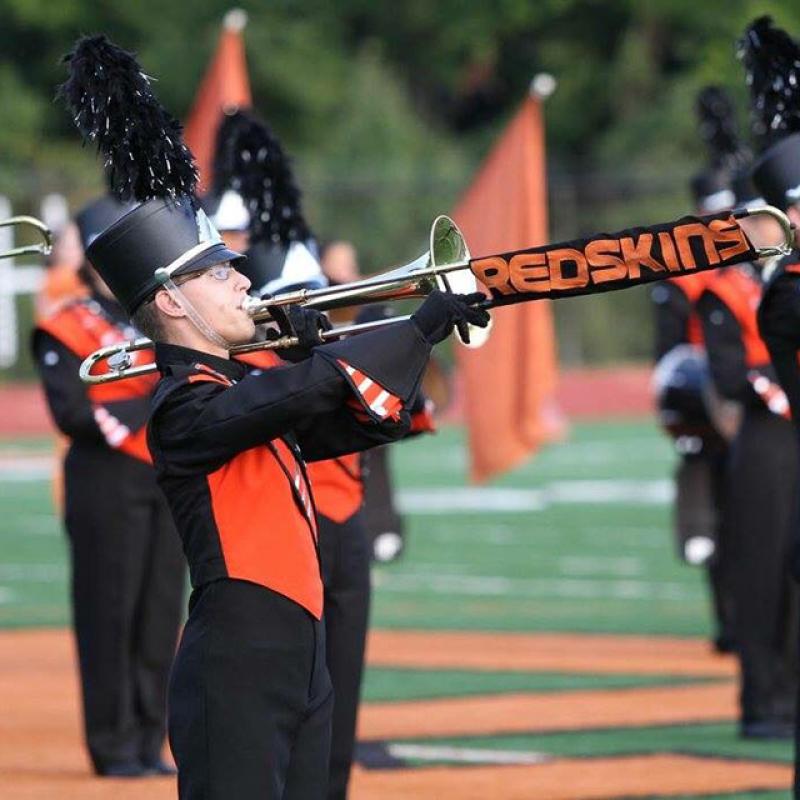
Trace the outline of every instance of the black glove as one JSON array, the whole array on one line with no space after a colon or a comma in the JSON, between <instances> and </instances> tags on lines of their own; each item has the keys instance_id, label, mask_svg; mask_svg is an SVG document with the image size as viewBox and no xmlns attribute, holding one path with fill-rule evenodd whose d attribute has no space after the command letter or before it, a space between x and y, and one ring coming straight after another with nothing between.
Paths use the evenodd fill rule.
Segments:
<instances>
[{"instance_id":1,"label":"black glove","mask_svg":"<svg viewBox=\"0 0 800 800\"><path fill-rule=\"evenodd\" d=\"M468 324L486 328L490 319L488 312L484 308L475 307L487 299L483 293L478 292L464 295L434 290L425 300L418 310L411 317L428 343L434 345L446 339L450 334L454 326L458 329L460 336L465 343L469 342Z\"/></svg>"},{"instance_id":2,"label":"black glove","mask_svg":"<svg viewBox=\"0 0 800 800\"><path fill-rule=\"evenodd\" d=\"M283 308L285 320L279 320L279 330L273 329L268 330L267 339L274 340L286 335L296 336L299 341L297 345L289 348L283 348L279 351L282 358L287 361L294 362L303 360L309 357L314 347L323 343L321 332L332 329L332 324L325 314L317 310L303 307L299 305L293 305Z\"/></svg>"},{"instance_id":3,"label":"black glove","mask_svg":"<svg viewBox=\"0 0 800 800\"><path fill-rule=\"evenodd\" d=\"M298 346L310 349L324 342L320 332L331 330L332 324L325 314L317 310L296 305L291 305L288 311L288 318L292 329L299 340Z\"/></svg>"}]
</instances>

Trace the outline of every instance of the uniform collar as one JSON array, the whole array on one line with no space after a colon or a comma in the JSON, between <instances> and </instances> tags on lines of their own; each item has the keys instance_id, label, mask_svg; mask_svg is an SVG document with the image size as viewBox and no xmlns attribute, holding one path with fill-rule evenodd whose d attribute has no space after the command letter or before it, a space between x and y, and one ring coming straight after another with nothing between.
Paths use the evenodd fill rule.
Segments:
<instances>
[{"instance_id":1,"label":"uniform collar","mask_svg":"<svg viewBox=\"0 0 800 800\"><path fill-rule=\"evenodd\" d=\"M204 365L234 381L239 381L248 371L244 364L230 359L226 359L179 345L157 342L155 346L156 361L162 374L170 367L182 365L189 366L196 364Z\"/></svg>"}]
</instances>

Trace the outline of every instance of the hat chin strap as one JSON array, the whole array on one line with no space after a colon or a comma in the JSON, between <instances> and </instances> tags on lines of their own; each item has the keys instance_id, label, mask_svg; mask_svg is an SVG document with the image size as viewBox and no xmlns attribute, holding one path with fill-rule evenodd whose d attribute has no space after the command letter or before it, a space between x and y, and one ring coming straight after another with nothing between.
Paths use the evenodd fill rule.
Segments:
<instances>
[{"instance_id":1,"label":"hat chin strap","mask_svg":"<svg viewBox=\"0 0 800 800\"><path fill-rule=\"evenodd\" d=\"M163 281L161 285L168 293L173 300L178 304L199 332L208 340L212 343L225 350L229 351L233 345L222 336L212 327L206 321L170 277L166 277Z\"/></svg>"}]
</instances>

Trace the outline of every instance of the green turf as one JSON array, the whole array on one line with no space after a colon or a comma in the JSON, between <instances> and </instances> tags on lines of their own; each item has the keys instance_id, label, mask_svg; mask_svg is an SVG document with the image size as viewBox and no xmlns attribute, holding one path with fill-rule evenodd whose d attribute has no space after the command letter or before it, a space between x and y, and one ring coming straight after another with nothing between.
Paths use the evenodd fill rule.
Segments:
<instances>
[{"instance_id":1,"label":"green turf","mask_svg":"<svg viewBox=\"0 0 800 800\"><path fill-rule=\"evenodd\" d=\"M525 466L497 481L500 488L535 489L570 486L577 480L633 481L631 502L601 503L554 503L539 511L525 513L456 511L446 515L413 512L407 516L408 548L403 560L376 570L375 623L385 627L474 628L497 630L538 630L632 632L663 634L709 635L707 592L702 571L679 563L673 550L669 505L636 503L637 482L668 481L674 460L669 444L652 423L645 422L576 425L568 442L546 448ZM464 485L466 453L460 429L447 429L433 439L421 438L394 448L394 462L399 484L406 489Z\"/></svg>"},{"instance_id":2,"label":"green turf","mask_svg":"<svg viewBox=\"0 0 800 800\"><path fill-rule=\"evenodd\" d=\"M668 480L675 460L668 442L651 422L576 424L567 442L544 449L530 463L492 484L499 489L533 491L544 500L537 511L488 513L455 506L443 515L413 507L407 512L408 550L400 562L376 568L373 624L381 627L670 634L710 636L708 601L702 571L682 565L675 557L670 529L670 510L667 501L643 502L648 491ZM24 471L24 457L18 473L7 459L0 480L0 626L55 625L68 623L67 551L65 537L51 507L49 480ZM787 762L792 757L790 744L741 742L732 724L719 724L432 740L423 743L545 752L558 756L588 757L643 752L674 752ZM669 683L669 676L614 676L388 669L370 669L365 680L366 699L376 701L521 691L562 691ZM404 490L437 490L446 497L463 488L468 465L462 431L450 428L435 437L421 437L392 449L398 484ZM0 461L11 453L34 457L51 452L49 440L0 441ZM753 792L713 796L741 800L786 797L786 792ZM628 495L611 502L600 502L619 483L628 481ZM566 500L577 486L584 493L580 502Z\"/></svg>"},{"instance_id":3,"label":"green turf","mask_svg":"<svg viewBox=\"0 0 800 800\"><path fill-rule=\"evenodd\" d=\"M60 522L53 511L49 480L6 480L0 484L0 544L3 555L0 564L0 626L11 627L34 625L62 625L68 622L68 595L67 544Z\"/></svg>"},{"instance_id":4,"label":"green turf","mask_svg":"<svg viewBox=\"0 0 800 800\"><path fill-rule=\"evenodd\" d=\"M757 742L739 739L735 725L727 723L678 726L639 727L562 733L518 735L487 737L467 737L408 740L416 744L445 745L456 747L543 753L554 756L569 757L602 757L661 752L669 752L728 758L788 762L793 759L792 744L788 742Z\"/></svg>"},{"instance_id":5,"label":"green turf","mask_svg":"<svg viewBox=\"0 0 800 800\"><path fill-rule=\"evenodd\" d=\"M465 629L595 631L706 635L709 628L706 592L701 571L678 564L673 552L667 504L639 504L633 500L608 504L556 502L535 513L453 513L438 515L413 511L407 515L408 551L400 562L375 570L374 624L387 627L461 628ZM67 622L65 546L58 522L52 513L48 480L7 481L0 472L0 537L5 573L0 569L0 625L59 624ZM674 459L668 442L651 422L576 424L567 442L543 449L531 462L495 483L502 489L537 489L574 486L576 480L656 481L668 478ZM421 437L392 449L399 485L406 490L464 486L467 464L462 431L450 428L433 437ZM25 448L33 455L51 452L48 439L0 441L0 455Z\"/></svg>"},{"instance_id":6,"label":"green turf","mask_svg":"<svg viewBox=\"0 0 800 800\"><path fill-rule=\"evenodd\" d=\"M593 690L681 684L703 680L679 676L617 675L595 675L543 672L539 673L503 672L476 672L453 670L436 670L371 668L366 671L364 686L364 698L368 701L394 701L487 694L499 694L525 691L552 692L586 689Z\"/></svg>"},{"instance_id":7,"label":"green turf","mask_svg":"<svg viewBox=\"0 0 800 800\"><path fill-rule=\"evenodd\" d=\"M23 450L28 451L32 454L36 453L47 454L53 452L54 443L51 437L30 436L16 437L6 437L0 436L0 455L12 450Z\"/></svg>"}]
</instances>

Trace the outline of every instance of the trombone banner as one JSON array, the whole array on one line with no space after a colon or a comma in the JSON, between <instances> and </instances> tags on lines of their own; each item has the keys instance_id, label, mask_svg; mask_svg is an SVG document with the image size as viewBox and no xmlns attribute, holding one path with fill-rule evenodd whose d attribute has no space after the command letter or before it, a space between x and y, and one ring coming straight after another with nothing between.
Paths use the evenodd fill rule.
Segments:
<instances>
[{"instance_id":1,"label":"trombone banner","mask_svg":"<svg viewBox=\"0 0 800 800\"><path fill-rule=\"evenodd\" d=\"M620 289L757 259L760 255L730 211L702 217L686 216L674 222L628 229L612 234L598 234L590 238L536 247L472 259L469 267L491 294L490 306L503 306L536 299L570 297Z\"/></svg>"}]
</instances>

